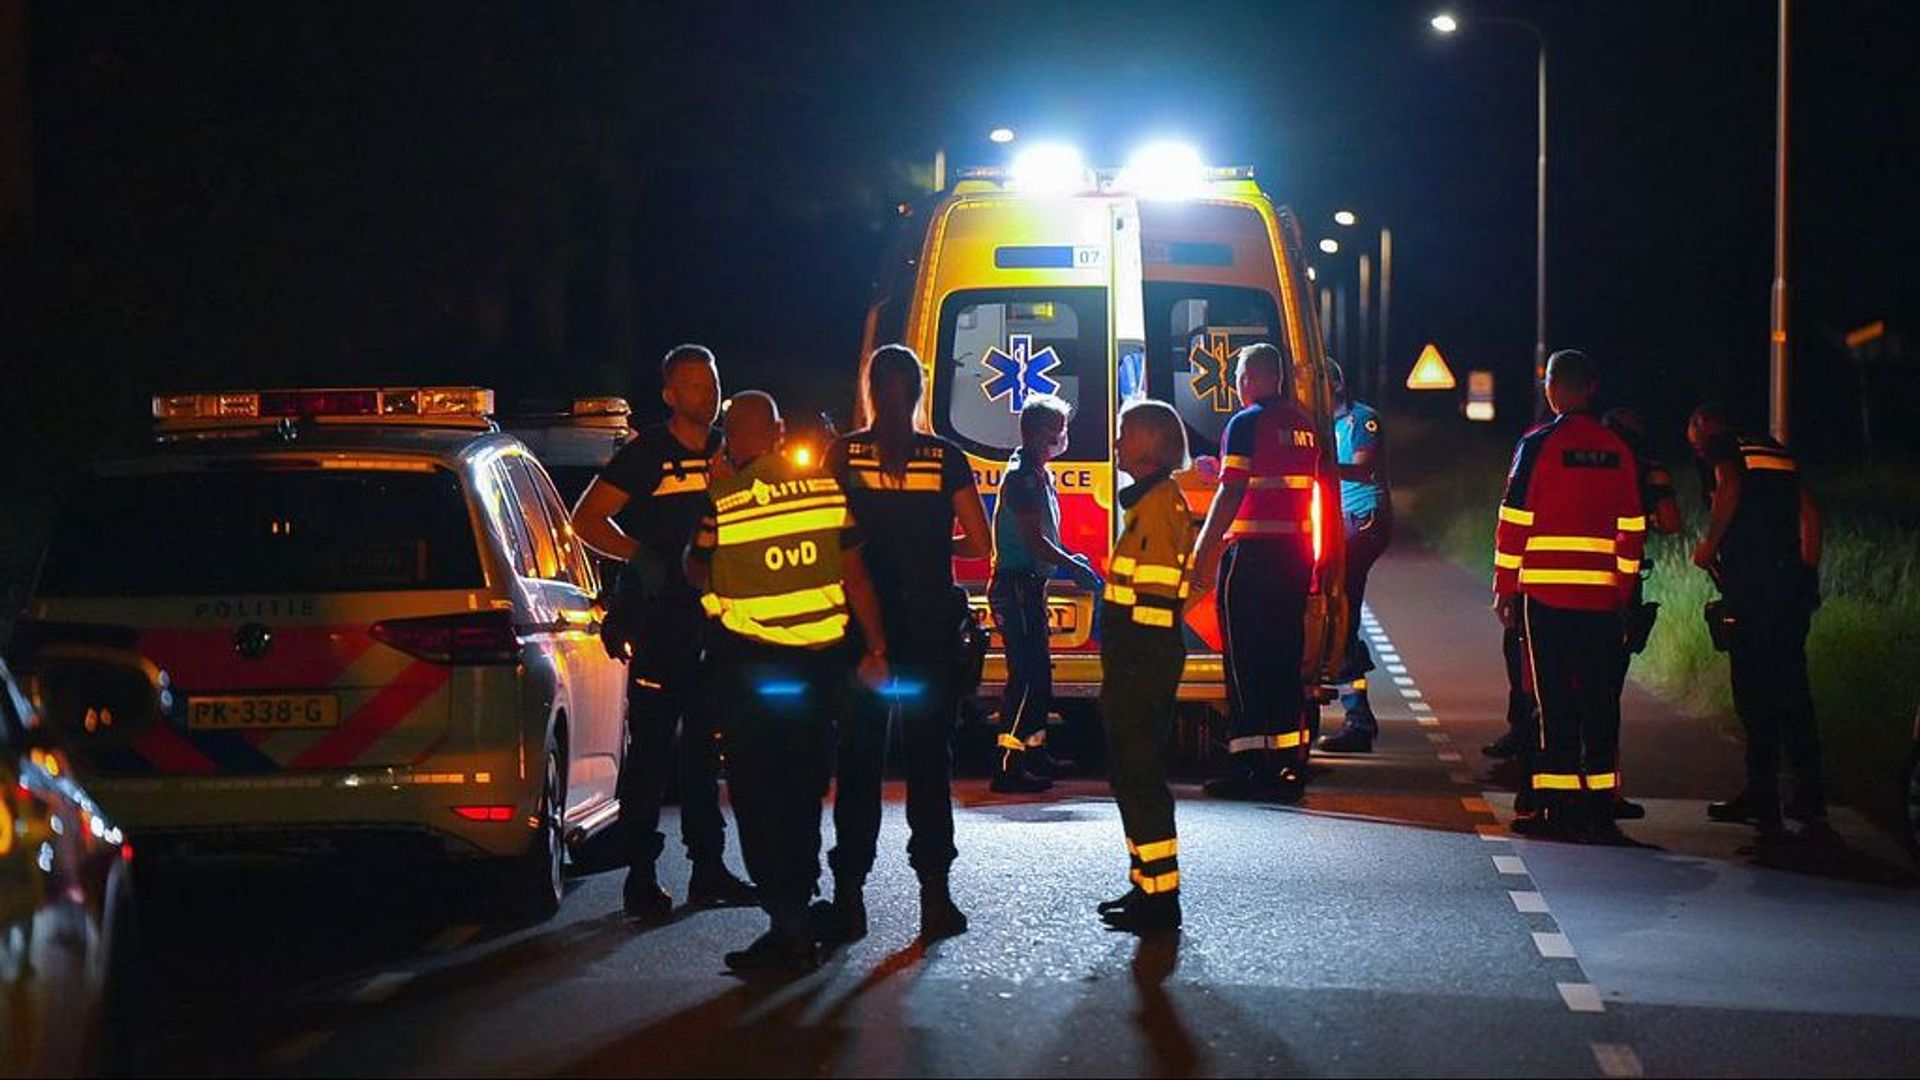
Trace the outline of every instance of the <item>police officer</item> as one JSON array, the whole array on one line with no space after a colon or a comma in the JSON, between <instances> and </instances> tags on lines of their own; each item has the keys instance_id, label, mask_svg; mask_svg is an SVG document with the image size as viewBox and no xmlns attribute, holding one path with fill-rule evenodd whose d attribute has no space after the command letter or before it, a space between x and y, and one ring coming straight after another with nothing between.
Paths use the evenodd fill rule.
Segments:
<instances>
[{"instance_id":1,"label":"police officer","mask_svg":"<svg viewBox=\"0 0 1920 1080\"><path fill-rule=\"evenodd\" d=\"M1774 439L1737 430L1724 406L1708 403L1693 411L1686 434L1702 466L1703 489L1711 498L1708 531L1693 552L1693 563L1715 575L1736 623L1729 651L1735 707L1747 734L1746 789L1731 799L1709 804L1708 815L1714 821L1753 823L1765 841L1779 838L1784 833L1778 775L1783 742L1797 781L1784 815L1821 832L1827 828L1820 753L1804 648L1813 610L1818 606L1818 571L1822 542L1821 518L1790 451Z\"/></svg>"},{"instance_id":2,"label":"police officer","mask_svg":"<svg viewBox=\"0 0 1920 1080\"><path fill-rule=\"evenodd\" d=\"M1346 549L1345 587L1351 630L1342 682L1343 730L1320 740L1320 749L1332 753L1370 753L1379 728L1368 698L1366 673L1374 667L1370 652L1360 632L1361 613L1369 571L1390 544L1392 525L1391 501L1385 473L1384 442L1379 415L1370 405L1350 400L1341 367L1329 361L1336 406L1333 424L1340 475Z\"/></svg>"},{"instance_id":3,"label":"police officer","mask_svg":"<svg viewBox=\"0 0 1920 1080\"><path fill-rule=\"evenodd\" d=\"M671 411L667 421L646 427L618 452L583 494L571 520L576 533L588 546L623 563L604 634L610 653L629 660L626 743L618 781L621 838L630 870L623 889L626 913L647 922L668 918L674 901L658 882L655 865L665 843L658 826L670 768L680 768L682 837L692 864L688 903L707 907L753 904L753 889L729 872L723 861L725 825L719 802L719 756L712 721L701 709L700 633L704 623L698 595L682 574L679 560L698 523L721 440L714 423L719 407L719 378L713 354L703 346L685 343L669 351L662 362L663 400Z\"/></svg>"},{"instance_id":4,"label":"police officer","mask_svg":"<svg viewBox=\"0 0 1920 1080\"><path fill-rule=\"evenodd\" d=\"M1236 389L1245 406L1230 419L1222 437L1222 475L1191 560L1195 580L1216 582L1216 605L1225 640L1224 656L1230 707L1229 773L1206 784L1207 793L1222 797L1297 800L1304 792L1308 728L1300 669L1304 654L1304 614L1313 571L1311 501L1319 469L1319 450L1311 419L1290 397L1291 364L1273 344L1243 346L1236 356Z\"/></svg>"},{"instance_id":5,"label":"police officer","mask_svg":"<svg viewBox=\"0 0 1920 1080\"><path fill-rule=\"evenodd\" d=\"M1117 495L1124 514L1123 532L1113 547L1100 622L1102 681L1099 703L1108 738L1111 783L1128 844L1130 887L1123 896L1097 905L1098 914L1113 928L1141 934L1178 928L1182 920L1174 802L1166 783L1164 756L1186 654L1183 613L1189 595L1188 562L1195 531L1192 512L1171 472L1187 464L1186 428L1173 407L1161 401L1140 399L1122 409L1115 449L1116 466L1135 480Z\"/></svg>"},{"instance_id":6,"label":"police officer","mask_svg":"<svg viewBox=\"0 0 1920 1080\"><path fill-rule=\"evenodd\" d=\"M991 551L986 516L966 454L953 442L915 430L924 391L924 372L917 354L901 344L877 348L867 365L866 390L872 426L841 437L828 452L828 467L843 489L866 538L861 554L871 574L888 634L890 682L880 693L856 691L841 724L834 806L836 845L828 857L835 881L834 901L821 910L830 936L856 941L868 931L863 886L874 862L881 819L881 785L891 714L898 716L905 755L909 860L921 883L921 939L934 940L964 932L968 924L949 891L949 869L956 856L951 798L951 740L959 708L959 652L962 629L969 616L965 592L952 579L952 557L984 558ZM953 540L956 520L964 535L957 545Z\"/></svg>"},{"instance_id":7,"label":"police officer","mask_svg":"<svg viewBox=\"0 0 1920 1080\"><path fill-rule=\"evenodd\" d=\"M1523 625L1539 708L1541 732L1532 769L1533 812L1512 826L1522 834L1600 842L1620 840L1612 809L1619 778L1620 668L1625 650L1621 614L1631 599L1640 568L1646 525L1632 450L1588 411L1598 386L1593 364L1583 352L1563 349L1549 357L1545 393L1554 418L1524 434L1516 450L1498 516L1495 561L1495 608L1504 626Z\"/></svg>"},{"instance_id":8,"label":"police officer","mask_svg":"<svg viewBox=\"0 0 1920 1080\"><path fill-rule=\"evenodd\" d=\"M725 416L726 456L736 471L710 485L708 508L685 558L689 579L704 590L703 607L713 621L706 647L727 729L731 786L745 857L771 925L755 942L724 957L735 971L776 968L805 972L819 963L807 908L818 881L821 807L832 772L833 725L852 674L846 647L849 610L859 622L863 647L857 674L874 689L887 681L887 644L874 592L859 552L859 534L838 481L791 465L777 450L785 432L772 397L752 390L735 396Z\"/></svg>"}]
</instances>

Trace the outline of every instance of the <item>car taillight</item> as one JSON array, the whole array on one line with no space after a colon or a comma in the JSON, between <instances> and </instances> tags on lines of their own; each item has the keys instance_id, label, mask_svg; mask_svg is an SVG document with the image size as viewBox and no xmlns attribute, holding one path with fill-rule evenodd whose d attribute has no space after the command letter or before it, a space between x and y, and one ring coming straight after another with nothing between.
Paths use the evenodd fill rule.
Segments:
<instances>
[{"instance_id":1,"label":"car taillight","mask_svg":"<svg viewBox=\"0 0 1920 1080\"><path fill-rule=\"evenodd\" d=\"M453 811L464 819L477 822L506 822L512 820L515 809L509 805L499 805L465 805L453 807Z\"/></svg>"},{"instance_id":2,"label":"car taillight","mask_svg":"<svg viewBox=\"0 0 1920 1080\"><path fill-rule=\"evenodd\" d=\"M1322 563L1324 545L1323 481L1316 479L1311 490L1310 510L1312 558L1316 567Z\"/></svg>"},{"instance_id":3,"label":"car taillight","mask_svg":"<svg viewBox=\"0 0 1920 1080\"><path fill-rule=\"evenodd\" d=\"M383 620L371 626L370 635L377 641L431 662L454 665L512 664L520 660L519 644L510 611L494 610L447 615Z\"/></svg>"}]
</instances>

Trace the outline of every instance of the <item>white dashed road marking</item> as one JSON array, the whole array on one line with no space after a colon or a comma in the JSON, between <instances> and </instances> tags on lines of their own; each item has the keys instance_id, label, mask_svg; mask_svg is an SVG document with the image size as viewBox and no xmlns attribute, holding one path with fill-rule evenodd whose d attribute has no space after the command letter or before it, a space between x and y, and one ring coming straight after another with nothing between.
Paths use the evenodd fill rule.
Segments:
<instances>
[{"instance_id":1,"label":"white dashed road marking","mask_svg":"<svg viewBox=\"0 0 1920 1080\"><path fill-rule=\"evenodd\" d=\"M1595 987L1587 983L1556 983L1557 988L1564 1002L1571 1011L1596 1013L1605 1011L1603 1003Z\"/></svg>"},{"instance_id":2,"label":"white dashed road marking","mask_svg":"<svg viewBox=\"0 0 1920 1080\"><path fill-rule=\"evenodd\" d=\"M1509 895L1517 911L1524 913L1536 913L1545 914L1550 913L1549 907L1544 897L1540 892L1515 890L1509 891Z\"/></svg>"},{"instance_id":3,"label":"white dashed road marking","mask_svg":"<svg viewBox=\"0 0 1920 1080\"><path fill-rule=\"evenodd\" d=\"M1554 932L1533 932L1532 937L1536 948L1544 959L1576 959L1576 953L1569 938L1564 933Z\"/></svg>"},{"instance_id":4,"label":"white dashed road marking","mask_svg":"<svg viewBox=\"0 0 1920 1080\"><path fill-rule=\"evenodd\" d=\"M1527 875L1529 872L1522 858L1518 856L1495 855L1491 858L1498 873L1509 875Z\"/></svg>"}]
</instances>

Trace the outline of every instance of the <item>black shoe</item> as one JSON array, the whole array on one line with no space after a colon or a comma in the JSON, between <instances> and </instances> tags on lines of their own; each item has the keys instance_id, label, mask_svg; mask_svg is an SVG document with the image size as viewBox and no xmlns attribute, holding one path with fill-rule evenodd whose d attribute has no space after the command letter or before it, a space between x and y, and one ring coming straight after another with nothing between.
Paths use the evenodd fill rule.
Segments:
<instances>
[{"instance_id":1,"label":"black shoe","mask_svg":"<svg viewBox=\"0 0 1920 1080\"><path fill-rule=\"evenodd\" d=\"M1137 900L1120 909L1102 916L1111 929L1143 935L1173 931L1182 925L1182 914L1178 891L1149 895L1143 895Z\"/></svg>"},{"instance_id":2,"label":"black shoe","mask_svg":"<svg viewBox=\"0 0 1920 1080\"><path fill-rule=\"evenodd\" d=\"M815 940L824 944L849 943L863 939L869 932L868 914L862 889L836 888L834 899L815 901L809 909L809 918Z\"/></svg>"},{"instance_id":3,"label":"black shoe","mask_svg":"<svg viewBox=\"0 0 1920 1080\"><path fill-rule=\"evenodd\" d=\"M1270 783L1270 798L1276 801L1291 803L1297 802L1304 797L1308 780L1307 772L1303 769L1289 767L1281 770L1277 777Z\"/></svg>"},{"instance_id":4,"label":"black shoe","mask_svg":"<svg viewBox=\"0 0 1920 1080\"><path fill-rule=\"evenodd\" d=\"M1614 820L1643 820L1646 816L1646 810L1644 805L1621 797L1612 804L1612 816Z\"/></svg>"},{"instance_id":5,"label":"black shoe","mask_svg":"<svg viewBox=\"0 0 1920 1080\"><path fill-rule=\"evenodd\" d=\"M693 906L711 908L756 906L758 902L758 893L753 885L737 877L722 864L715 863L710 866L703 864L696 866L692 874L688 892L688 903Z\"/></svg>"},{"instance_id":6,"label":"black shoe","mask_svg":"<svg viewBox=\"0 0 1920 1080\"><path fill-rule=\"evenodd\" d=\"M964 934L969 926L967 917L957 906L945 881L921 883L921 904L920 941L931 942Z\"/></svg>"},{"instance_id":7,"label":"black shoe","mask_svg":"<svg viewBox=\"0 0 1920 1080\"><path fill-rule=\"evenodd\" d=\"M648 924L660 924L671 918L673 907L673 897L659 885L652 871L633 869L629 873L623 887L623 906L626 917Z\"/></svg>"},{"instance_id":8,"label":"black shoe","mask_svg":"<svg viewBox=\"0 0 1920 1080\"><path fill-rule=\"evenodd\" d=\"M803 974L816 970L820 964L818 945L810 941L796 941L784 939L770 930L743 949L725 953L723 960L728 969L737 973L774 970Z\"/></svg>"},{"instance_id":9,"label":"black shoe","mask_svg":"<svg viewBox=\"0 0 1920 1080\"><path fill-rule=\"evenodd\" d=\"M1706 816L1713 822L1736 824L1756 824L1759 816L1747 793L1743 792L1729 800L1709 802L1706 808Z\"/></svg>"},{"instance_id":10,"label":"black shoe","mask_svg":"<svg viewBox=\"0 0 1920 1080\"><path fill-rule=\"evenodd\" d=\"M1024 769L1019 769L1009 772L999 772L991 779L989 787L992 792L1002 794L1030 794L1048 791L1053 785L1053 781L1048 778L1036 775Z\"/></svg>"},{"instance_id":11,"label":"black shoe","mask_svg":"<svg viewBox=\"0 0 1920 1080\"><path fill-rule=\"evenodd\" d=\"M1027 752L1028 769L1036 775L1050 779L1057 778L1071 774L1077 766L1077 760L1056 757L1044 749Z\"/></svg>"},{"instance_id":12,"label":"black shoe","mask_svg":"<svg viewBox=\"0 0 1920 1080\"><path fill-rule=\"evenodd\" d=\"M1518 835L1532 839L1564 841L1576 839L1582 833L1570 815L1544 810L1529 816L1517 818L1510 825L1511 831Z\"/></svg>"},{"instance_id":13,"label":"black shoe","mask_svg":"<svg viewBox=\"0 0 1920 1080\"><path fill-rule=\"evenodd\" d=\"M1119 897L1098 903L1096 907L1097 913L1104 917L1113 912L1123 909L1148 895L1137 886L1132 886L1128 892Z\"/></svg>"},{"instance_id":14,"label":"black shoe","mask_svg":"<svg viewBox=\"0 0 1920 1080\"><path fill-rule=\"evenodd\" d=\"M1526 740L1510 731L1482 747L1483 756L1502 760L1518 757L1527 753L1531 749Z\"/></svg>"},{"instance_id":15,"label":"black shoe","mask_svg":"<svg viewBox=\"0 0 1920 1080\"><path fill-rule=\"evenodd\" d=\"M1350 726L1336 734L1323 737L1319 742L1317 748L1322 752L1338 754L1364 754L1372 752L1374 737L1371 733Z\"/></svg>"}]
</instances>

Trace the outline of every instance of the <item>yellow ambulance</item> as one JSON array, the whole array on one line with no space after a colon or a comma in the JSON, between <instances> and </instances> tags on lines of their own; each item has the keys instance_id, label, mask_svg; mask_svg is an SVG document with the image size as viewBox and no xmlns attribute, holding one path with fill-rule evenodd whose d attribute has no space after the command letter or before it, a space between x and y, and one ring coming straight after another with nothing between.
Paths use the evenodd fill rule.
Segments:
<instances>
[{"instance_id":1,"label":"yellow ambulance","mask_svg":"<svg viewBox=\"0 0 1920 1080\"><path fill-rule=\"evenodd\" d=\"M1195 515L1204 515L1217 482L1220 436L1239 403L1230 368L1235 349L1270 341L1293 363L1293 394L1319 427L1324 482L1316 492L1316 571L1302 677L1315 689L1340 665L1347 618L1342 590L1343 545L1327 365L1294 217L1260 190L1249 168L1209 168L1191 150L1151 146L1125 170L1094 171L1064 146L1035 146L1006 169L969 170L927 206L902 206L906 227L882 269L863 335L862 362L879 343L906 342L928 365L924 426L965 448L990 508L1008 455L1018 444L1017 411L1028 393L1054 392L1075 406L1068 452L1051 466L1061 499L1063 544L1091 556L1101 573L1121 524L1112 449L1119 409L1141 395L1171 402L1186 422L1196 466L1178 477ZM1101 683L1092 594L1063 578L1049 584L1056 695L1093 697ZM1219 627L1210 601L1188 615L1190 655L1179 694L1188 701L1225 701ZM988 562L960 560L955 574L984 610ZM998 649L989 655L982 693L996 692L1006 672Z\"/></svg>"}]
</instances>

